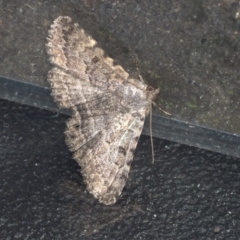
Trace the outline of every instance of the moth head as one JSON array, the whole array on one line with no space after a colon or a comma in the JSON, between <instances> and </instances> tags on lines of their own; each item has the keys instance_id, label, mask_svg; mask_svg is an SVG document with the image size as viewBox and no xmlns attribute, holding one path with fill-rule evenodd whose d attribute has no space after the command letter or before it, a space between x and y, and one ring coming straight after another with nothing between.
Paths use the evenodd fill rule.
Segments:
<instances>
[{"instance_id":1,"label":"moth head","mask_svg":"<svg viewBox=\"0 0 240 240\"><path fill-rule=\"evenodd\" d=\"M147 99L151 101L151 102L155 100L157 95L160 91L160 90L159 88L155 89L155 88L151 86L147 86L146 90L147 94Z\"/></svg>"}]
</instances>

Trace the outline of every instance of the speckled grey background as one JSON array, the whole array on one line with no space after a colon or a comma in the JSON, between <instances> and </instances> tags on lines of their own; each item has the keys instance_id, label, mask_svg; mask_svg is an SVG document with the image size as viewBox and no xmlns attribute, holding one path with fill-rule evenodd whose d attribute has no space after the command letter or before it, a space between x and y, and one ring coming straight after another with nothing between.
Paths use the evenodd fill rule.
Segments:
<instances>
[{"instance_id":1,"label":"speckled grey background","mask_svg":"<svg viewBox=\"0 0 240 240\"><path fill-rule=\"evenodd\" d=\"M176 239L238 239L240 234L240 196L239 159L162 140L154 139L155 153L155 164L151 165L150 138L141 136L127 185L116 205L108 207L100 205L85 189L76 163L71 159L71 155L64 143L64 132L66 116L0 100L0 180L0 240L17 239ZM162 107L172 113L174 118L193 122L234 133L240 134L239 113L239 2L233 0L211 1L155 1L127 0L123 1L85 0L60 1L0 0L0 74L47 87L46 74L50 67L45 50L47 31L53 20L60 15L69 15L96 39L106 52L135 76L140 72L148 83L161 88L161 93L158 100Z\"/></svg>"},{"instance_id":2,"label":"speckled grey background","mask_svg":"<svg viewBox=\"0 0 240 240\"><path fill-rule=\"evenodd\" d=\"M193 1L189 0L155 1L138 0L116 1L106 0L38 1L28 0L20 1L0 0L0 74L36 84L47 86L46 75L50 67L45 50L47 31L53 20L60 15L69 15L74 21L78 23L97 40L99 44L109 55L115 59L116 64L120 64L132 74L136 76L140 73L149 84L162 89L157 101L162 108L172 113L173 118L192 122L219 130L240 134L239 98L240 90L239 66L240 62L239 47L240 8L239 1L227 0Z\"/></svg>"},{"instance_id":3,"label":"speckled grey background","mask_svg":"<svg viewBox=\"0 0 240 240\"><path fill-rule=\"evenodd\" d=\"M0 136L0 236L0 240L67 239L75 240L106 239L124 240L129 239L155 239L166 240L185 239L224 240L239 239L240 231L240 163L239 159L154 138L155 163L152 164L150 139L146 136L141 136L135 155L128 181L120 199L112 206L104 206L100 204L87 192L77 165L75 161L71 159L71 154L66 147L63 134L66 116L6 101L0 100Z\"/></svg>"}]
</instances>

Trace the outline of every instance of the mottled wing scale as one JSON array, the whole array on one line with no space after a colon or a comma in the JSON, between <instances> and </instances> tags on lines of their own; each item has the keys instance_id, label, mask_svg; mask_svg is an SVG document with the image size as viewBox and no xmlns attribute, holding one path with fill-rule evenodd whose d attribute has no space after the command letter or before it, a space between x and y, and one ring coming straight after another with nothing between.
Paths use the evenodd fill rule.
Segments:
<instances>
[{"instance_id":1,"label":"mottled wing scale","mask_svg":"<svg viewBox=\"0 0 240 240\"><path fill-rule=\"evenodd\" d=\"M47 51L50 56L50 62L55 66L48 72L48 80L51 86L54 99L59 106L63 108L68 108L72 110L72 118L67 121L67 128L65 132L67 145L74 154L74 158L81 167L81 172L88 189L100 202L108 205L115 203L125 185L128 175L136 146L143 127L145 116L148 112L151 101L159 91L152 88L149 92L145 84L129 77L128 73L119 65L114 65L112 59L104 56L104 51L97 47L96 41L86 34L84 30L80 28L78 24L72 24L70 17L58 17L51 26L48 38Z\"/></svg>"},{"instance_id":2,"label":"mottled wing scale","mask_svg":"<svg viewBox=\"0 0 240 240\"><path fill-rule=\"evenodd\" d=\"M143 119L137 118L127 114L125 115L119 115L109 128L104 129L85 145L78 149L74 154L74 158L82 168L81 172L87 184L88 189L101 203L110 204L115 202L121 193L127 179L133 157L133 154L138 141L138 137L141 133L143 123Z\"/></svg>"}]
</instances>

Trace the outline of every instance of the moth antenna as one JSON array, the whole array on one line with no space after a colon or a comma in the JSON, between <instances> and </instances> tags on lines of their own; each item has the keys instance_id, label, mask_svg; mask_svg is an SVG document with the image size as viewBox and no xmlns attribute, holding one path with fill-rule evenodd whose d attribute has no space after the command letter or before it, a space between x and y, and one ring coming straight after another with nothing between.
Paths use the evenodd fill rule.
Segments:
<instances>
[{"instance_id":1,"label":"moth antenna","mask_svg":"<svg viewBox=\"0 0 240 240\"><path fill-rule=\"evenodd\" d=\"M150 136L151 142L152 158L152 163L154 163L154 153L153 140L152 125L152 105L153 105L159 109L161 111L168 115L172 115L171 114L165 111L159 107L157 106L156 102L152 102L150 105ZM140 75L139 77L141 77Z\"/></svg>"},{"instance_id":2,"label":"moth antenna","mask_svg":"<svg viewBox=\"0 0 240 240\"><path fill-rule=\"evenodd\" d=\"M152 126L152 103L150 103L150 135L151 143L152 157L152 165L154 162L154 154L153 141Z\"/></svg>"},{"instance_id":3,"label":"moth antenna","mask_svg":"<svg viewBox=\"0 0 240 240\"><path fill-rule=\"evenodd\" d=\"M158 106L156 102L153 102L151 103L161 111L167 115L173 115L169 113L168 112L163 110L163 109Z\"/></svg>"},{"instance_id":4,"label":"moth antenna","mask_svg":"<svg viewBox=\"0 0 240 240\"><path fill-rule=\"evenodd\" d=\"M141 75L139 75L139 78L142 83L144 83L144 81Z\"/></svg>"}]
</instances>

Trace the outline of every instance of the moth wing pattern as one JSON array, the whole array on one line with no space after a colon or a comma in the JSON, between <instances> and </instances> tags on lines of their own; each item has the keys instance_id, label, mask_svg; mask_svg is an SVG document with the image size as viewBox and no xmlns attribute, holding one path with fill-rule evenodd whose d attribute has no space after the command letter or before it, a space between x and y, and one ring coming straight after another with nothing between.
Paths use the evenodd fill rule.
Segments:
<instances>
[{"instance_id":1,"label":"moth wing pattern","mask_svg":"<svg viewBox=\"0 0 240 240\"><path fill-rule=\"evenodd\" d=\"M158 89L147 90L147 85L135 79L130 78L128 74L121 66L113 64L113 60L105 55L103 50L97 46L97 42L93 39L77 24L73 24L70 17L59 16L53 23L49 31L47 49L53 67L48 74L48 80L52 89L52 95L56 103L62 108L68 108L72 110L72 117L67 122L67 127L65 132L66 138L66 142L70 150L74 153L73 158L77 161L81 168L81 172L84 180L90 193L102 203L107 205L115 203L121 193L129 174L131 162L133 158L133 154L143 127L145 117L149 111L149 107L153 98L158 94Z\"/></svg>"},{"instance_id":2,"label":"moth wing pattern","mask_svg":"<svg viewBox=\"0 0 240 240\"><path fill-rule=\"evenodd\" d=\"M130 114L118 114L111 124L97 132L91 140L74 152L73 158L76 160L81 167L81 172L88 189L99 201L107 205L115 203L121 193L129 174L131 164L133 159L133 155L138 142L138 139L142 130L144 118L134 117ZM71 131L71 126L67 131L66 136L76 133ZM72 140L69 141L68 136L67 145L72 144ZM144 114L144 110L139 112ZM81 137L80 132L78 137Z\"/></svg>"}]
</instances>

